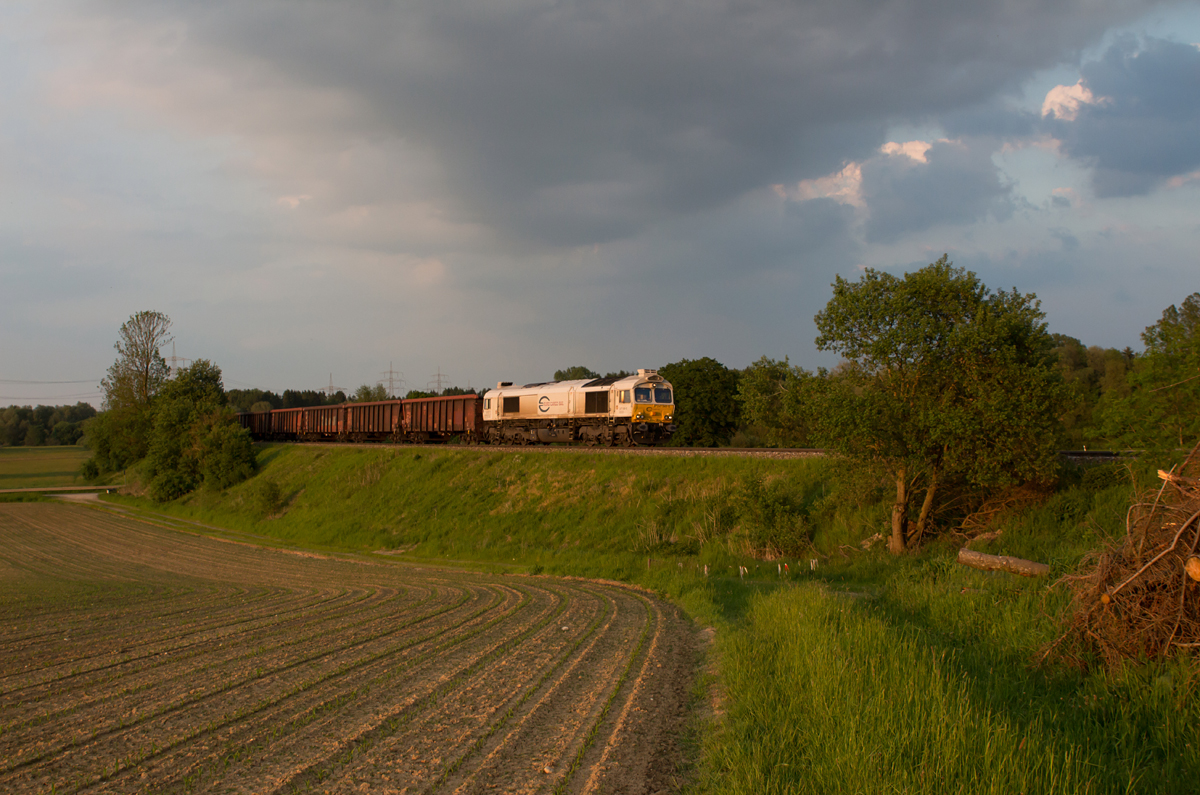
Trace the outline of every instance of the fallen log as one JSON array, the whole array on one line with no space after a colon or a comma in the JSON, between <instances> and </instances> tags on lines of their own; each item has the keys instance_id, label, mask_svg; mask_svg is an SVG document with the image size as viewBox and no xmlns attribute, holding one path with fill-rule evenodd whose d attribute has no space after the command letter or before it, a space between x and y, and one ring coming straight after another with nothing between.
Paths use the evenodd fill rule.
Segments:
<instances>
[{"instance_id":1,"label":"fallen log","mask_svg":"<svg viewBox=\"0 0 1200 795\"><path fill-rule=\"evenodd\" d=\"M1048 565L1014 557L999 555L992 555L971 550L964 547L958 552L958 563L986 571L1000 570L1024 576L1043 576L1049 574L1050 569Z\"/></svg>"}]
</instances>

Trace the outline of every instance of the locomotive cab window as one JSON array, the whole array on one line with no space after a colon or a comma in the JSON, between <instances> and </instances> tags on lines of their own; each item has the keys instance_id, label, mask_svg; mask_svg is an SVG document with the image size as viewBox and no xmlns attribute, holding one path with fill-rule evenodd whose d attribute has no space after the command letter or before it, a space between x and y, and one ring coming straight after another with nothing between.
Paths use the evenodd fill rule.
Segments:
<instances>
[{"instance_id":1,"label":"locomotive cab window","mask_svg":"<svg viewBox=\"0 0 1200 795\"><path fill-rule=\"evenodd\" d=\"M491 400L489 399L484 399L484 408L486 409L490 409L491 407Z\"/></svg>"},{"instance_id":2,"label":"locomotive cab window","mask_svg":"<svg viewBox=\"0 0 1200 795\"><path fill-rule=\"evenodd\" d=\"M668 404L672 403L672 393L671 389L659 387L655 387L654 392L654 402L661 404Z\"/></svg>"},{"instance_id":3,"label":"locomotive cab window","mask_svg":"<svg viewBox=\"0 0 1200 795\"><path fill-rule=\"evenodd\" d=\"M630 403L631 394L629 390L620 390L618 399L620 404L626 404Z\"/></svg>"},{"instance_id":4,"label":"locomotive cab window","mask_svg":"<svg viewBox=\"0 0 1200 795\"><path fill-rule=\"evenodd\" d=\"M634 396L637 403L653 403L653 389L648 386L634 388Z\"/></svg>"}]
</instances>

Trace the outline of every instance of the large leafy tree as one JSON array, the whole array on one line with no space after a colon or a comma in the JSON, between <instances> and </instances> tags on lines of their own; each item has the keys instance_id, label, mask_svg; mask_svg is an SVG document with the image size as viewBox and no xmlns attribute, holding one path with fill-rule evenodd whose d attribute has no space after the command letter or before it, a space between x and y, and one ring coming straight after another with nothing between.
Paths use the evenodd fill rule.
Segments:
<instances>
[{"instance_id":1,"label":"large leafy tree","mask_svg":"<svg viewBox=\"0 0 1200 795\"><path fill-rule=\"evenodd\" d=\"M802 398L810 389L807 382L816 376L811 373L790 364L786 357L782 360L773 360L764 356L743 371L738 385L738 398L742 406L742 421L769 446L778 447L807 445L812 434L810 417Z\"/></svg>"},{"instance_id":2,"label":"large leafy tree","mask_svg":"<svg viewBox=\"0 0 1200 795\"><path fill-rule=\"evenodd\" d=\"M149 495L160 502L174 499L203 485L219 489L232 485L253 473L255 465L254 452L247 432L238 424L235 413L227 404L220 368L207 360L199 359L163 386L156 402L152 432L145 464Z\"/></svg>"},{"instance_id":3,"label":"large leafy tree","mask_svg":"<svg viewBox=\"0 0 1200 795\"><path fill-rule=\"evenodd\" d=\"M1167 308L1158 322L1146 328L1142 336L1145 352L1136 358L1125 389L1104 394L1100 408L1102 434L1113 444L1160 449L1189 446L1200 434L1200 292L1189 295L1178 307L1174 305Z\"/></svg>"},{"instance_id":4,"label":"large leafy tree","mask_svg":"<svg viewBox=\"0 0 1200 795\"><path fill-rule=\"evenodd\" d=\"M171 321L165 314L154 311L141 311L132 316L121 326L118 340L114 346L118 352L118 357L101 383L105 394L104 409L130 406L147 406L169 376L169 369L159 349L171 340L170 331Z\"/></svg>"},{"instance_id":5,"label":"large leafy tree","mask_svg":"<svg viewBox=\"0 0 1200 795\"><path fill-rule=\"evenodd\" d=\"M740 405L737 399L739 374L708 356L697 360L684 359L660 368L658 373L674 387L675 421L676 429L671 443L689 446L715 446L727 442L736 430L740 420Z\"/></svg>"},{"instance_id":6,"label":"large leafy tree","mask_svg":"<svg viewBox=\"0 0 1200 795\"><path fill-rule=\"evenodd\" d=\"M856 283L837 277L831 301L816 317L818 348L840 353L848 362L836 372L809 384L805 398L822 444L844 454L882 465L895 482L889 550L897 554L924 532L942 484L953 477L978 486L993 486L1051 476L1056 466L1062 384L1052 352L1054 346L1035 297L1014 291L991 293L974 274L955 267L945 258L901 278L869 268ZM908 521L915 494L924 492L917 522Z\"/></svg>"},{"instance_id":7,"label":"large leafy tree","mask_svg":"<svg viewBox=\"0 0 1200 795\"><path fill-rule=\"evenodd\" d=\"M104 393L103 412L88 423L85 431L87 444L92 450L95 469L101 472L121 470L145 456L153 421L153 400L169 377L169 369L159 349L171 340L170 331L171 321L164 313L143 310L130 317L121 327L115 347L119 354L101 383Z\"/></svg>"}]
</instances>

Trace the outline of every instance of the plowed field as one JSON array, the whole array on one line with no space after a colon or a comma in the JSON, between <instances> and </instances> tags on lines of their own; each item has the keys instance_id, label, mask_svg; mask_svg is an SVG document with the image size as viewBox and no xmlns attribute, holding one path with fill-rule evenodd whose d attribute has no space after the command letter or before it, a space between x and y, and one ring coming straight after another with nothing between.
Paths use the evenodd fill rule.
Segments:
<instances>
[{"instance_id":1,"label":"plowed field","mask_svg":"<svg viewBox=\"0 0 1200 795\"><path fill-rule=\"evenodd\" d=\"M429 792L651 793L676 789L678 747L693 665L693 637L677 611L638 591L607 583L456 572L288 553L182 533L95 508L64 504L0 504L0 792Z\"/></svg>"}]
</instances>

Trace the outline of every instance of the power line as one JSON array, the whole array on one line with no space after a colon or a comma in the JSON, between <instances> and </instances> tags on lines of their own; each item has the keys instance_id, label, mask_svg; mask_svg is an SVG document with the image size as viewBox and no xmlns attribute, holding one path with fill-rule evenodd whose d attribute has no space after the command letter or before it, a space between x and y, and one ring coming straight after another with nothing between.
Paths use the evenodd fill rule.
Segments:
<instances>
[{"instance_id":1,"label":"power line","mask_svg":"<svg viewBox=\"0 0 1200 795\"><path fill-rule=\"evenodd\" d=\"M96 393L85 393L87 394L43 396L0 396L0 400L9 401L26 401L67 400L78 400L102 397Z\"/></svg>"},{"instance_id":2,"label":"power line","mask_svg":"<svg viewBox=\"0 0 1200 795\"><path fill-rule=\"evenodd\" d=\"M388 395L393 396L397 395L396 388L397 381L402 387L405 382L402 371L393 371L392 362L389 362L389 370L380 374L388 379Z\"/></svg>"},{"instance_id":3,"label":"power line","mask_svg":"<svg viewBox=\"0 0 1200 795\"><path fill-rule=\"evenodd\" d=\"M88 381L14 381L10 378L0 378L0 384L35 384L39 385L54 384L91 384L100 383L100 378L89 378Z\"/></svg>"},{"instance_id":4,"label":"power line","mask_svg":"<svg viewBox=\"0 0 1200 795\"><path fill-rule=\"evenodd\" d=\"M322 391L329 397L333 397L338 391L345 393L345 388L333 386L332 375L330 372L330 382L328 386L318 391Z\"/></svg>"},{"instance_id":5,"label":"power line","mask_svg":"<svg viewBox=\"0 0 1200 795\"><path fill-rule=\"evenodd\" d=\"M427 383L427 386L435 386L436 392L440 394L443 390L443 382L449 382L449 376L441 372L439 367L438 372L433 376L433 380Z\"/></svg>"}]
</instances>

